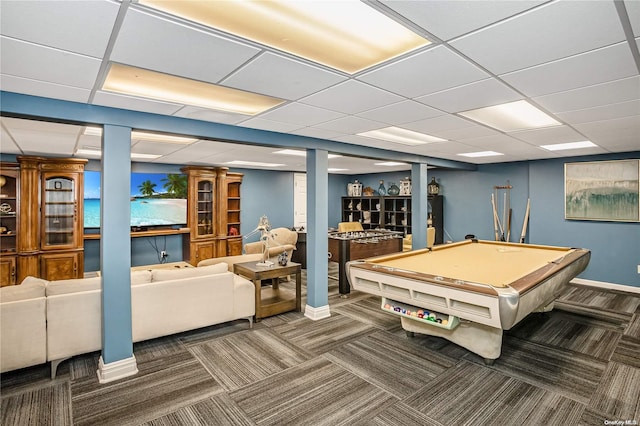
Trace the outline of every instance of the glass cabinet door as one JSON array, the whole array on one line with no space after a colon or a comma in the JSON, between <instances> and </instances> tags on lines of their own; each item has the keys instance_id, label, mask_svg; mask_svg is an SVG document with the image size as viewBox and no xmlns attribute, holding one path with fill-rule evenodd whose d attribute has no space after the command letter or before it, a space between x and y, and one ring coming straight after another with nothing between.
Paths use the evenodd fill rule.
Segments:
<instances>
[{"instance_id":1,"label":"glass cabinet door","mask_svg":"<svg viewBox=\"0 0 640 426\"><path fill-rule=\"evenodd\" d=\"M74 234L77 217L76 185L74 179L66 177L53 177L45 179L44 187L43 224L43 245L48 246L74 246Z\"/></svg>"},{"instance_id":2,"label":"glass cabinet door","mask_svg":"<svg viewBox=\"0 0 640 426\"><path fill-rule=\"evenodd\" d=\"M214 233L213 226L213 214L214 202L213 181L209 180L201 180L197 182L197 235L199 236L210 235Z\"/></svg>"}]
</instances>

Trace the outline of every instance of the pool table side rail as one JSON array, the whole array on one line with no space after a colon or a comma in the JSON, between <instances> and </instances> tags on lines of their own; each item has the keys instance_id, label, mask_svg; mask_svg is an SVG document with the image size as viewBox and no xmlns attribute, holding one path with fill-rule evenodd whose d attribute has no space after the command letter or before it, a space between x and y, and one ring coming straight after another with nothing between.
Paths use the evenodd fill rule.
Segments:
<instances>
[{"instance_id":1,"label":"pool table side rail","mask_svg":"<svg viewBox=\"0 0 640 426\"><path fill-rule=\"evenodd\" d=\"M487 325L492 327L501 328L500 307L501 300L494 288L487 288L491 291L486 291L486 286L481 286L483 291L469 291L470 285L447 285L437 280L428 283L422 279L416 279L416 275L398 273L392 274L382 268L374 268L362 261L352 261L347 263L347 273L353 289L423 308L454 316ZM499 289L508 293L515 293L510 289Z\"/></svg>"},{"instance_id":2,"label":"pool table side rail","mask_svg":"<svg viewBox=\"0 0 640 426\"><path fill-rule=\"evenodd\" d=\"M540 283L564 269L574 264L583 258L580 264L584 264L584 268L578 271L574 276L582 272L586 267L590 259L590 251L585 249L576 249L569 250L566 255L555 261L549 263L543 267L510 283L509 287L513 289L522 295L534 288Z\"/></svg>"}]
</instances>

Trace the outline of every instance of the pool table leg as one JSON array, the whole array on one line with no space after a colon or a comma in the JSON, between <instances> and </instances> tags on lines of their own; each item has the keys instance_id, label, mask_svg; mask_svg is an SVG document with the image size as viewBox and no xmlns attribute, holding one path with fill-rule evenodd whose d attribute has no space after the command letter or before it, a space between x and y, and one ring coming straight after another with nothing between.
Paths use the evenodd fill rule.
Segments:
<instances>
[{"instance_id":1,"label":"pool table leg","mask_svg":"<svg viewBox=\"0 0 640 426\"><path fill-rule=\"evenodd\" d=\"M405 331L407 337L409 338L413 338L415 337L415 333L410 331Z\"/></svg>"},{"instance_id":2,"label":"pool table leg","mask_svg":"<svg viewBox=\"0 0 640 426\"><path fill-rule=\"evenodd\" d=\"M442 337L477 354L485 359L485 363L496 359L500 356L501 350L503 331L502 329L491 327L485 325L467 321L462 322L452 330L430 325L419 320L415 320L401 316L401 324L406 333L417 333L435 336Z\"/></svg>"}]
</instances>

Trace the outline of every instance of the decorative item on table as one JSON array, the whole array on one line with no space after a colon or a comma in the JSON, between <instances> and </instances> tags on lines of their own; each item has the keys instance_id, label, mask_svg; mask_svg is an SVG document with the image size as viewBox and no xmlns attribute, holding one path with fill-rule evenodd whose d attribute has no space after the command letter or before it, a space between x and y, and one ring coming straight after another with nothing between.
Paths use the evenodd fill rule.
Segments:
<instances>
[{"instance_id":1,"label":"decorative item on table","mask_svg":"<svg viewBox=\"0 0 640 426\"><path fill-rule=\"evenodd\" d=\"M430 182L427 187L428 193L428 195L438 195L440 191L440 185L436 182L436 178L434 177L433 176Z\"/></svg>"},{"instance_id":2,"label":"decorative item on table","mask_svg":"<svg viewBox=\"0 0 640 426\"><path fill-rule=\"evenodd\" d=\"M266 215L260 216L259 222L256 228L244 237L246 239L259 232L261 233L260 239L263 243L262 260L255 265L259 266L273 266L275 263L269 260L269 240L273 240L270 232L271 230L271 226L269 220Z\"/></svg>"},{"instance_id":3,"label":"decorative item on table","mask_svg":"<svg viewBox=\"0 0 640 426\"><path fill-rule=\"evenodd\" d=\"M379 181L380 184L378 188L378 194L381 196L385 196L386 194L386 189L384 185L384 181L382 180Z\"/></svg>"},{"instance_id":4,"label":"decorative item on table","mask_svg":"<svg viewBox=\"0 0 640 426\"><path fill-rule=\"evenodd\" d=\"M286 266L288 263L288 255L286 251L283 251L278 257L278 264L281 266Z\"/></svg>"},{"instance_id":5,"label":"decorative item on table","mask_svg":"<svg viewBox=\"0 0 640 426\"><path fill-rule=\"evenodd\" d=\"M374 191L372 187L366 186L362 191L363 195L368 196L372 196L374 195Z\"/></svg>"},{"instance_id":6,"label":"decorative item on table","mask_svg":"<svg viewBox=\"0 0 640 426\"><path fill-rule=\"evenodd\" d=\"M409 177L404 177L406 178L400 180L400 190L399 195L403 196L410 195L411 195L411 178Z\"/></svg>"},{"instance_id":7,"label":"decorative item on table","mask_svg":"<svg viewBox=\"0 0 640 426\"><path fill-rule=\"evenodd\" d=\"M400 189L396 184L392 182L389 187L387 193L391 196L395 196L399 195L400 191Z\"/></svg>"}]
</instances>

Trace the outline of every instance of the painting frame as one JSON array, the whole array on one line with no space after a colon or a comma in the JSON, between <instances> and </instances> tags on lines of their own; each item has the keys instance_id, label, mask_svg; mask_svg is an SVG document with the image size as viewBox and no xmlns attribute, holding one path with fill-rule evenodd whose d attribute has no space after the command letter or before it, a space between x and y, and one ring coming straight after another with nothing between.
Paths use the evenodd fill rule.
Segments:
<instances>
[{"instance_id":1,"label":"painting frame","mask_svg":"<svg viewBox=\"0 0 640 426\"><path fill-rule=\"evenodd\" d=\"M566 163L564 168L565 186L565 220L579 220L625 222L640 222L640 159L626 159L605 161Z\"/></svg>"}]
</instances>

